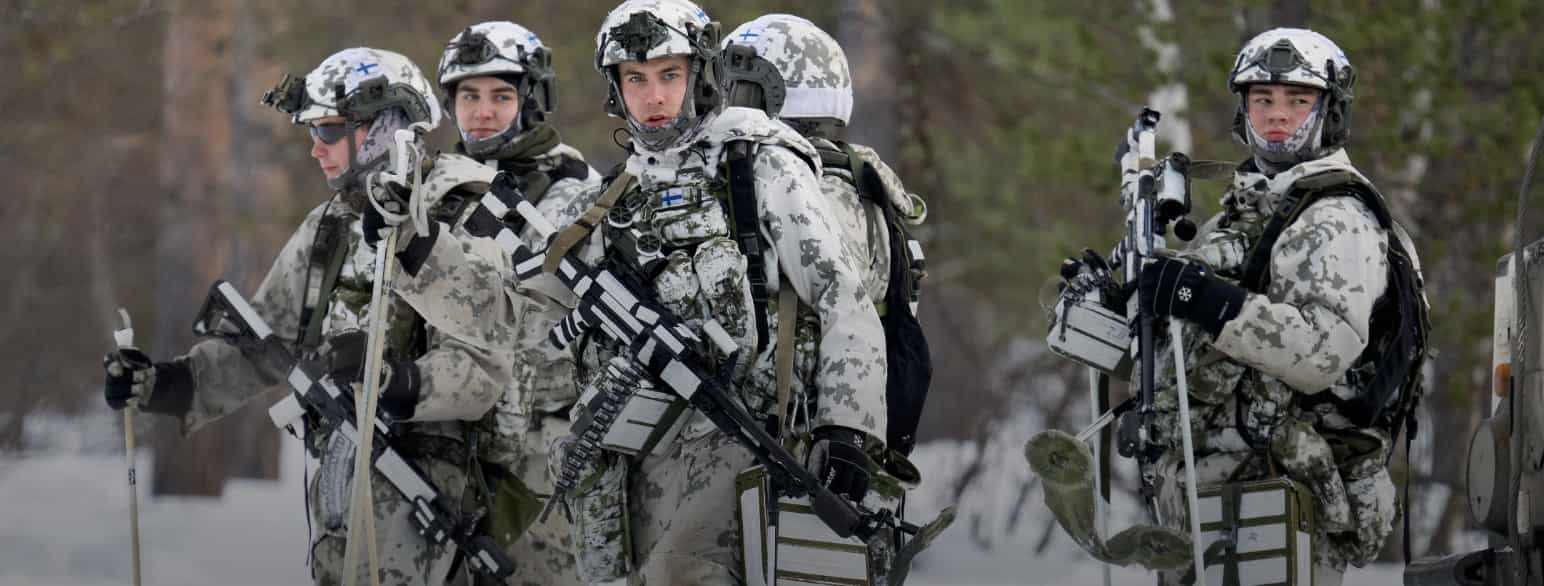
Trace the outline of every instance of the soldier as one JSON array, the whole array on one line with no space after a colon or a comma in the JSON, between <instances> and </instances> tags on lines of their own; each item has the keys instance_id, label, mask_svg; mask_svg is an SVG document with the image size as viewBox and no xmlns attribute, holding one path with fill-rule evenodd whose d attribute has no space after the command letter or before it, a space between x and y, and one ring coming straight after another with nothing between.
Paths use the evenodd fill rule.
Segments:
<instances>
[{"instance_id":1,"label":"soldier","mask_svg":"<svg viewBox=\"0 0 1544 586\"><path fill-rule=\"evenodd\" d=\"M813 441L809 466L834 491L856 501L864 497L872 465L869 454L882 450L886 425L883 335L870 297L840 241L841 229L819 193L820 158L806 139L756 109L719 107L721 96L714 72L718 28L699 7L685 0L630 0L612 10L597 35L596 65L609 84L608 114L625 119L632 140L625 170L606 191L630 217L609 219L592 236L590 250L618 259L657 253L641 243L658 241L663 267L651 283L659 302L708 339L703 329L710 321L722 326L739 350L731 355L714 355L750 413L761 420L799 410L808 414L796 423ZM635 457L616 458L607 472L625 470L626 491L589 493L611 499L628 517L604 534L585 535L584 548L607 543L624 544L612 572L635 560L630 584L736 584L745 579L737 558L736 476L754 462L751 452L696 411L689 411L680 434ZM786 289L798 304L791 393L809 399L804 408L778 413L774 364L779 316L778 294ZM594 388L617 387L637 391L658 385L641 376L619 348L590 348L581 359L581 381ZM742 197L753 186L753 229L733 232L727 197L738 177ZM725 170L738 164L748 165L740 176Z\"/></svg>"},{"instance_id":2,"label":"soldier","mask_svg":"<svg viewBox=\"0 0 1544 586\"><path fill-rule=\"evenodd\" d=\"M898 175L870 147L836 140L836 133L849 124L853 107L852 80L844 50L836 40L807 19L785 14L768 14L741 25L724 38L724 46L746 46L772 66L776 79L752 78L726 66L725 86L730 105L755 107L780 120L807 138L820 154L825 165L820 185L842 228L843 241L850 257L859 260L865 286L876 305L884 303L890 284L890 249L884 214L874 203L864 201L850 157L854 155L865 165L872 167L881 181L890 206L909 225L921 224L927 213L921 198L908 193ZM785 97L779 101L765 98L780 93ZM749 96L745 86L755 86Z\"/></svg>"},{"instance_id":3,"label":"soldier","mask_svg":"<svg viewBox=\"0 0 1544 586\"><path fill-rule=\"evenodd\" d=\"M534 33L513 22L491 21L474 25L450 39L439 63L439 82L460 137L456 150L516 177L524 196L557 226L570 224L593 203L599 193L600 177L575 149L562 143L557 130L546 121L555 108L556 82L549 50ZM481 450L491 488L509 482L512 488L544 499L553 493L547 460L547 446L568 432L568 413L578 398L571 353L559 351L546 341L547 332L574 306L572 297L554 299L541 292L520 286L519 325L513 388L497 405L492 428ZM572 539L564 516L553 515L524 535L495 535L513 546L509 551L519 568L511 583L551 585L577 583ZM533 249L545 245L531 229L521 226L515 229ZM511 502L502 502L493 513L527 519L534 511L503 511Z\"/></svg>"},{"instance_id":4,"label":"soldier","mask_svg":"<svg viewBox=\"0 0 1544 586\"><path fill-rule=\"evenodd\" d=\"M476 502L459 502L467 488L467 423L482 418L511 385L513 311L506 285L514 276L507 257L489 240L469 237L462 228L458 208L469 192L485 189L494 172L459 155L437 157L420 184L410 185L430 208L426 232L377 207L384 203L403 205L399 192L373 181L389 160L395 132L415 124L434 128L441 115L431 87L415 65L400 54L376 49L350 48L331 55L301 81L287 78L265 100L308 129L313 139L311 150L333 194L309 213L283 249L251 300L255 309L296 354L324 359L334 383L353 386L362 380L368 326L373 319L388 319L379 409L396 422L392 444L462 511L475 508ZM125 350L107 355L107 401L115 410L127 407L177 418L187 434L231 412L279 381L285 372L270 372L225 339L208 339L173 360L153 363L141 351ZM321 434L312 416L306 416L305 442L318 470L309 487L312 573L317 584L341 584L350 570L343 565L354 445L339 433ZM375 470L371 474L381 584L440 585L448 579L457 557L419 537L409 515L413 509ZM385 316L369 315L381 228L399 222L394 277L382 294L390 295ZM363 557L356 571L366 573Z\"/></svg>"},{"instance_id":5,"label":"soldier","mask_svg":"<svg viewBox=\"0 0 1544 586\"><path fill-rule=\"evenodd\" d=\"M1412 373L1386 378L1388 366L1407 366L1425 351L1400 337L1424 326L1424 297L1414 320L1408 283L1420 270L1407 236L1390 218L1385 201L1345 153L1354 73L1345 53L1323 35L1303 29L1273 29L1246 43L1230 75L1230 89L1240 98L1233 134L1250 148L1251 157L1239 166L1222 200L1223 210L1200 230L1201 237L1177 255L1160 257L1141 270L1138 299L1158 316L1183 320L1199 485L1205 486L1273 477L1278 469L1313 492L1316 542L1313 555L1315 584L1339 584L1346 564L1361 566L1377 557L1398 513L1387 463L1398 428L1407 412ZM1159 519L1185 530L1185 499L1172 354L1160 349L1157 441L1168 448L1155 465Z\"/></svg>"}]
</instances>

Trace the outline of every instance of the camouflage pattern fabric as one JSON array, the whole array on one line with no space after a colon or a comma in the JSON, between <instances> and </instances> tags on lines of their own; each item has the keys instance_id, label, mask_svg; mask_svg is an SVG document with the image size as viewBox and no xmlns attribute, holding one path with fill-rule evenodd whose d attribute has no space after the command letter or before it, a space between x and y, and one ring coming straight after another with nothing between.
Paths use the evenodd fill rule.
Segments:
<instances>
[{"instance_id":1,"label":"camouflage pattern fabric","mask_svg":"<svg viewBox=\"0 0 1544 586\"><path fill-rule=\"evenodd\" d=\"M550 415L571 407L578 399L572 354L555 349L545 338L554 324L565 316L575 303L572 296L553 298L548 290L535 290L516 282L513 286L516 319L512 383L495 405L492 416L478 423L483 438L478 453L483 461L502 466L543 499L552 493L552 478L548 469L548 446L556 437L568 432L568 420ZM552 515L544 522L539 521L505 550L519 565L509 584L565 585L581 583L575 568L575 544L565 515ZM594 203L601 190L600 175L586 165L583 178L563 178L550 185L536 208L557 227L570 224ZM580 152L560 143L534 158L514 160L489 159L484 166L527 172L546 172L557 168L566 158L584 160ZM545 245L528 225L518 234L529 247Z\"/></svg>"},{"instance_id":2,"label":"camouflage pattern fabric","mask_svg":"<svg viewBox=\"0 0 1544 586\"><path fill-rule=\"evenodd\" d=\"M507 285L514 279L509 259L489 240L468 236L459 225L441 223L433 240L412 233L411 224L404 223L397 263L412 249L423 255L416 272L399 265L393 284L387 353L414 359L423 377L414 418L399 425L400 449L445 494L460 495L465 487L465 422L484 417L512 383L514 307ZM345 220L348 258L333 295L326 302L323 335L364 327L373 316L366 315L375 256L363 242L357 197L344 197L316 207L291 237L251 300L254 307L281 339L296 341L315 229L325 214ZM213 339L200 342L184 357L191 366L196 389L191 410L180 419L185 434L230 413L277 382L284 373L262 372L232 344ZM431 549L412 527L407 503L375 474L374 482L382 584L441 584L451 557ZM485 187L493 172L463 156L441 155L423 185L431 206L456 186ZM314 571L321 584L339 577L346 528L317 525ZM417 357L398 344L414 335L424 335L427 352ZM322 484L340 485L338 479L315 478L311 490ZM322 461L320 469L347 470L352 468ZM313 446L324 445L328 438L307 436ZM423 320L422 334L405 325ZM316 498L311 515L321 519Z\"/></svg>"},{"instance_id":3,"label":"camouflage pattern fabric","mask_svg":"<svg viewBox=\"0 0 1544 586\"><path fill-rule=\"evenodd\" d=\"M883 302L888 288L890 276L889 269L890 260L889 233L883 213L861 197L850 169L844 168L825 168L820 183L827 202L841 230L843 246L848 257L855 260L871 299L876 304ZM895 174L870 148L851 145L855 152L864 157L866 163L875 167L886 184L887 192L905 194L904 188ZM835 144L825 138L810 138L815 147L825 150L840 150Z\"/></svg>"},{"instance_id":4,"label":"camouflage pattern fabric","mask_svg":"<svg viewBox=\"0 0 1544 586\"><path fill-rule=\"evenodd\" d=\"M1151 570L1171 570L1185 567L1191 563L1189 534L1183 530L1139 524L1124 530L1107 540L1099 533L1096 517L1093 471L1095 464L1090 448L1071 435L1057 430L1049 430L1035 435L1025 446L1025 456L1035 474L1041 478L1044 501L1063 529L1082 549L1100 561L1123 566L1137 564Z\"/></svg>"},{"instance_id":5,"label":"camouflage pattern fabric","mask_svg":"<svg viewBox=\"0 0 1544 586\"><path fill-rule=\"evenodd\" d=\"M629 586L722 585L742 584L744 580L739 559L738 519L735 513L735 479L737 474L756 463L751 453L726 434L713 430L705 435L675 443L664 453L656 453L644 458L628 481L628 522L638 567L628 580Z\"/></svg>"},{"instance_id":6,"label":"camouflage pattern fabric","mask_svg":"<svg viewBox=\"0 0 1544 586\"><path fill-rule=\"evenodd\" d=\"M1372 307L1387 287L1388 236L1366 205L1349 197L1325 197L1310 205L1298 220L1283 230L1272 250L1269 268L1271 279L1265 295L1249 293L1239 317L1227 323L1215 340L1192 324L1185 324L1186 366L1190 385L1192 424L1198 457L1219 463L1214 471L1199 463L1202 484L1263 478L1272 471L1247 457L1255 447L1267 450L1279 471L1314 489L1318 540L1315 563L1339 571L1347 564L1366 565L1381 548L1397 516L1393 487L1384 464L1392 441L1383 430L1356 428L1329 403L1306 412L1297 405L1298 396L1327 392L1346 399L1361 391L1356 381L1371 379L1351 370L1368 340ZM1206 263L1221 276L1238 277L1249 245L1258 239L1273 210L1298 181L1332 174L1372 190L1372 184L1353 167L1342 149L1328 156L1298 165L1271 177L1242 168L1223 197L1224 210L1205 224L1207 231L1179 255ZM1159 349L1158 438L1177 454L1180 445L1172 352ZM1184 516L1170 516L1176 528L1184 524ZM1174 496L1183 508L1183 490Z\"/></svg>"},{"instance_id":7,"label":"camouflage pattern fabric","mask_svg":"<svg viewBox=\"0 0 1544 586\"><path fill-rule=\"evenodd\" d=\"M886 422L883 335L873 303L841 239L841 229L819 191L819 159L806 139L757 110L727 107L670 150L659 152L640 149L627 160L627 172L638 178L639 186L618 205L630 206L656 227L670 253L665 270L654 284L661 303L677 312L694 328L710 317L721 322L741 349L742 361L732 366L735 387L753 415L765 419L773 407L778 287L790 286L810 312L796 336L794 393L814 398L806 424L811 428L835 424L868 433L871 446L882 447ZM728 584L737 579L734 476L751 464L751 453L723 435L702 414L693 412L678 440L637 461L628 478L627 503L635 584ZM729 222L723 203L725 142L744 139L756 144L753 171L766 260L768 341L759 355L744 257L730 239ZM601 247L616 242L597 229L584 253L592 261L612 252ZM611 350L595 349L583 356L587 371L599 371Z\"/></svg>"}]
</instances>

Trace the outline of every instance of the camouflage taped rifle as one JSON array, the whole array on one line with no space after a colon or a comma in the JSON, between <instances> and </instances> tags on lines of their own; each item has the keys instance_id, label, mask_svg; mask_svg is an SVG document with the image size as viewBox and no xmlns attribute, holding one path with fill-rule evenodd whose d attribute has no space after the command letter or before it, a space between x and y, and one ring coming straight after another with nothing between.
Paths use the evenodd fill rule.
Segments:
<instances>
[{"instance_id":1,"label":"camouflage taped rifle","mask_svg":"<svg viewBox=\"0 0 1544 586\"><path fill-rule=\"evenodd\" d=\"M867 542L883 528L896 527L913 534L917 528L896 520L888 511L869 512L830 491L763 427L730 392L727 374L716 373L699 337L677 316L652 298L645 267L613 257L592 268L570 251L558 259L556 272L548 276L542 272L546 249L532 251L504 226L503 218L516 212L547 241L557 232L540 213L505 181L496 179L493 188L465 223L470 234L493 238L512 256L517 274L522 280L554 278L579 299L569 316L552 329L549 339L561 349L588 332L597 332L626 348L627 356L653 379L706 415L718 428L746 447L771 475L773 485L783 496L809 497L816 515L840 537L857 536ZM575 476L586 464L581 458L592 457L606 422L597 420L576 431L584 450L570 450L563 463L564 476ZM710 322L705 331L720 347L733 354L730 338ZM560 490L572 489L572 477L565 486L559 485Z\"/></svg>"},{"instance_id":2,"label":"camouflage taped rifle","mask_svg":"<svg viewBox=\"0 0 1544 586\"><path fill-rule=\"evenodd\" d=\"M304 414L315 418L322 433L338 432L357 446L361 438L355 425L356 409L351 395L332 381L323 365L295 357L243 296L228 281L215 282L192 329L196 335L220 337L232 342L264 372L283 372L291 393L268 409L276 427L296 433L295 424ZM421 535L437 546L452 544L466 554L466 559L474 571L502 579L514 574L515 565L490 536L475 531L475 518L460 518L452 512L451 497L444 495L412 464L393 447L390 424L377 413L373 418L373 448L370 455L373 468L413 507L412 520Z\"/></svg>"}]
</instances>

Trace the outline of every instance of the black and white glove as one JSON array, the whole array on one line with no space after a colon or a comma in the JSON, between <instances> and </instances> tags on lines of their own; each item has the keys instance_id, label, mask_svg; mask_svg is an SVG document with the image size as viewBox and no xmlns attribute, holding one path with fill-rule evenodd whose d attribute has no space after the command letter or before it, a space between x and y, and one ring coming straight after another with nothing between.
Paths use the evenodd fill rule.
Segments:
<instances>
[{"instance_id":1,"label":"black and white glove","mask_svg":"<svg viewBox=\"0 0 1544 586\"><path fill-rule=\"evenodd\" d=\"M184 360L156 363L138 349L124 348L107 354L103 361L105 373L104 396L109 407L117 411L131 405L139 411L172 414L185 413L192 403L193 381L191 370Z\"/></svg>"},{"instance_id":2,"label":"black and white glove","mask_svg":"<svg viewBox=\"0 0 1544 586\"><path fill-rule=\"evenodd\" d=\"M824 426L813 430L813 440L806 466L826 488L855 502L860 502L869 489L871 471L878 468L867 455L864 448L865 434L859 431L839 426Z\"/></svg>"},{"instance_id":3,"label":"black and white glove","mask_svg":"<svg viewBox=\"0 0 1544 586\"><path fill-rule=\"evenodd\" d=\"M382 380L378 402L380 409L393 419L401 420L411 418L415 413L421 387L421 373L416 363L410 360L386 358L383 362ZM329 375L335 384L351 385L359 383L363 378L368 337L364 331L353 330L328 337L321 351L326 358Z\"/></svg>"},{"instance_id":4,"label":"black and white glove","mask_svg":"<svg viewBox=\"0 0 1544 586\"><path fill-rule=\"evenodd\" d=\"M380 231L388 227L396 227L408 219L407 213L409 200L411 193L408 187L379 177L373 177L369 182L368 197L374 202L366 201L362 213L362 229L367 246L374 248L382 237ZM384 215L376 204L388 212Z\"/></svg>"},{"instance_id":5,"label":"black and white glove","mask_svg":"<svg viewBox=\"0 0 1544 586\"><path fill-rule=\"evenodd\" d=\"M1202 265L1171 257L1155 257L1142 269L1139 279L1139 302L1158 316L1170 316L1195 323L1214 336L1220 333L1225 324L1238 316L1247 297L1246 290L1217 277Z\"/></svg>"}]
</instances>

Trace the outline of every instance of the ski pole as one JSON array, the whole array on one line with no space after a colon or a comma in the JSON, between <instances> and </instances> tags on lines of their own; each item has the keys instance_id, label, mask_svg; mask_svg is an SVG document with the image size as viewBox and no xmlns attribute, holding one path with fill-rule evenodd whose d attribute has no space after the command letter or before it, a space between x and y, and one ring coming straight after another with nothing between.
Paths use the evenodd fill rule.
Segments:
<instances>
[{"instance_id":1,"label":"ski pole","mask_svg":"<svg viewBox=\"0 0 1544 586\"><path fill-rule=\"evenodd\" d=\"M140 544L137 505L137 486L135 462L135 440L133 415L135 407L131 406L122 410L124 422L124 435L128 473L127 477L130 496L131 555L132 559L133 585L140 586L141 582ZM125 308L120 307L117 311L124 328L114 331L114 342L120 350L136 349L134 342L134 332L129 314Z\"/></svg>"}]
</instances>

